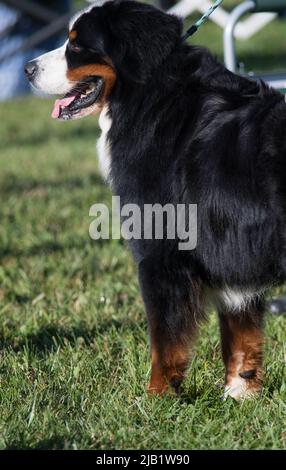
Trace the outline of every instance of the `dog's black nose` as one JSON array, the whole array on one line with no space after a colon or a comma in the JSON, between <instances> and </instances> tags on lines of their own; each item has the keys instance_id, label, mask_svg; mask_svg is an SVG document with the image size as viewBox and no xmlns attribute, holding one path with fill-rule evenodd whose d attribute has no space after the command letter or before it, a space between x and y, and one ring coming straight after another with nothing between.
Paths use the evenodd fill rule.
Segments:
<instances>
[{"instance_id":1,"label":"dog's black nose","mask_svg":"<svg viewBox=\"0 0 286 470\"><path fill-rule=\"evenodd\" d=\"M36 74L38 68L37 63L36 61L31 61L27 63L25 67L25 73L28 79L31 80Z\"/></svg>"}]
</instances>

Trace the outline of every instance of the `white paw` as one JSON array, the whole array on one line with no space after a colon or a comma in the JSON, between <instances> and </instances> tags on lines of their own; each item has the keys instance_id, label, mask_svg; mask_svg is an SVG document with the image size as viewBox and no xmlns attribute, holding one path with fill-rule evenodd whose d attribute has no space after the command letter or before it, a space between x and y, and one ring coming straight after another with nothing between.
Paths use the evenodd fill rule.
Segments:
<instances>
[{"instance_id":1,"label":"white paw","mask_svg":"<svg viewBox=\"0 0 286 470\"><path fill-rule=\"evenodd\" d=\"M239 401L243 400L247 398L251 398L259 392L259 388L251 387L249 387L249 382L246 380L240 377L233 377L233 378L229 380L228 384L225 387L224 395L223 396L223 400L227 400L227 397L231 397L236 400Z\"/></svg>"}]
</instances>

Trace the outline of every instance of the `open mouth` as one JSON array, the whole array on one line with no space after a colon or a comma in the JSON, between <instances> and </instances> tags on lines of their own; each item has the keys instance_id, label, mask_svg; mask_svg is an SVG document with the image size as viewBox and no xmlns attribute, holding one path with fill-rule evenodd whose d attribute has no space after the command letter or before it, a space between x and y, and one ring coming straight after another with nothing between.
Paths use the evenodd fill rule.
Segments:
<instances>
[{"instance_id":1,"label":"open mouth","mask_svg":"<svg viewBox=\"0 0 286 470\"><path fill-rule=\"evenodd\" d=\"M52 114L52 117L55 119L68 120L73 118L80 114L82 110L89 108L96 104L100 98L102 93L104 82L103 78L99 77L89 77L77 83L75 87L61 99L56 100Z\"/></svg>"}]
</instances>

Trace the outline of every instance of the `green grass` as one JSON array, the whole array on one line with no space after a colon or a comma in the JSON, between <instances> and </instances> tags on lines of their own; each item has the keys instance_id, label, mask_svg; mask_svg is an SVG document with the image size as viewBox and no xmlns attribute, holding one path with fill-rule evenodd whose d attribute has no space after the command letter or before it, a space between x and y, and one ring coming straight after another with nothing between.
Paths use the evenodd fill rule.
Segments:
<instances>
[{"instance_id":1,"label":"green grass","mask_svg":"<svg viewBox=\"0 0 286 470\"><path fill-rule=\"evenodd\" d=\"M97 175L94 147L97 132L96 123L92 118L78 123L58 124L49 119L50 104L33 98L0 106L6 117L1 130L0 189L1 198L0 253L1 257L0 280L0 335L1 339L0 388L0 448L188 448L284 448L286 443L286 385L284 380L286 323L284 318L268 318L267 325L266 387L259 401L239 405L230 401L222 403L223 368L220 357L218 330L215 317L203 329L198 348L182 397L148 398L145 391L149 373L148 349L145 316L139 294L134 265L124 245L118 241L92 242L88 235L90 206L95 202L110 201L110 194Z\"/></svg>"},{"instance_id":2,"label":"green grass","mask_svg":"<svg viewBox=\"0 0 286 470\"><path fill-rule=\"evenodd\" d=\"M286 318L267 317L267 336L265 361L266 383L262 396L258 400L238 404L230 400L222 404L223 374L216 317L211 315L209 323L204 326L182 397L148 398L145 391L150 371L145 315L139 293L134 264L124 244L118 241L91 241L88 234L90 206L96 202L110 203L111 194L98 175L94 144L98 133L96 120L92 118L80 122L61 124L50 120L51 102L30 98L0 105L1 120L0 139L0 349L0 448L67 449L135 448L170 449L280 449L286 446L286 413L285 350ZM202 38L219 54L219 31L214 26L209 34L208 27L195 38L197 42ZM283 55L281 40L272 47ZM265 30L265 45L259 47L266 50L270 31Z\"/></svg>"}]
</instances>

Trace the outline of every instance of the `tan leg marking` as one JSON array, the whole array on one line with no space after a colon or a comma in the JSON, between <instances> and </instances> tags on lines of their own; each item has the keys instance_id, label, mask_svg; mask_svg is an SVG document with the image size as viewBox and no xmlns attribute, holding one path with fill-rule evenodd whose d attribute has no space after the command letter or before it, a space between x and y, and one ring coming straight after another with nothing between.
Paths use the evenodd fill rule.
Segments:
<instances>
[{"instance_id":1,"label":"tan leg marking","mask_svg":"<svg viewBox=\"0 0 286 470\"><path fill-rule=\"evenodd\" d=\"M189 358L189 354L188 347L180 346L170 346L167 351L165 349L164 353L160 353L152 346L152 367L150 383L147 391L151 394L157 394L161 395L167 391L170 384L178 393L181 384L185 376L185 373L188 366Z\"/></svg>"},{"instance_id":2,"label":"tan leg marking","mask_svg":"<svg viewBox=\"0 0 286 470\"><path fill-rule=\"evenodd\" d=\"M261 390L262 384L263 335L261 324L252 321L250 316L230 314L221 317L222 354L226 369L225 390L225 397L230 396L238 400L255 395Z\"/></svg>"}]
</instances>

